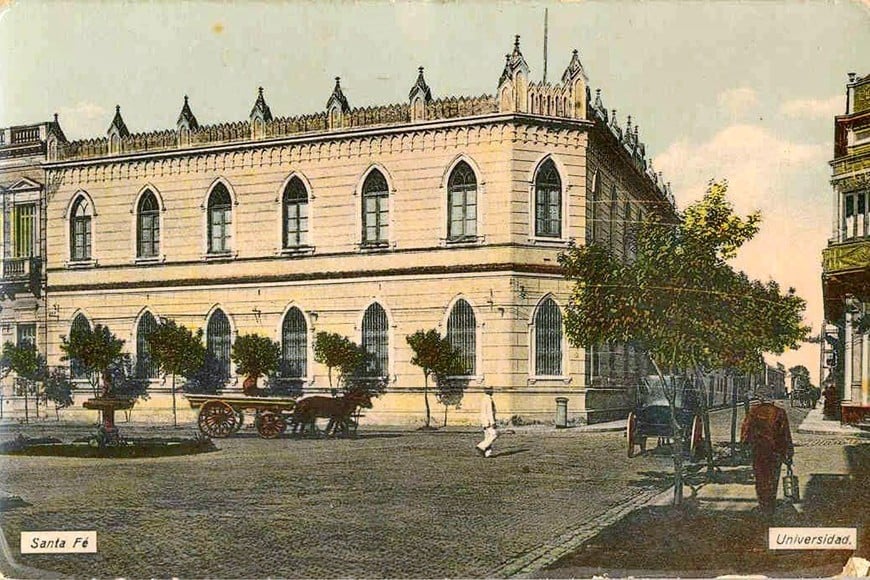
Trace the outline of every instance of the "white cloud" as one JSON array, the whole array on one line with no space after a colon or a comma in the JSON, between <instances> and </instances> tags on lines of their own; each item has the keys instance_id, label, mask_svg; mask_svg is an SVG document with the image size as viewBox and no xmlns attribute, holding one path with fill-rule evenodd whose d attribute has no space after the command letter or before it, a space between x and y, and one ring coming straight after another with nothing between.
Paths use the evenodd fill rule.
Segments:
<instances>
[{"instance_id":1,"label":"white cloud","mask_svg":"<svg viewBox=\"0 0 870 580\"><path fill-rule=\"evenodd\" d=\"M720 107L727 111L734 119L739 118L758 107L759 101L755 90L748 87L742 87L725 91L717 95L717 101Z\"/></svg>"},{"instance_id":2,"label":"white cloud","mask_svg":"<svg viewBox=\"0 0 870 580\"><path fill-rule=\"evenodd\" d=\"M775 279L784 288L795 287L798 294L807 300L806 323L817 329L822 316L821 281L821 252L830 233L830 191L827 161L831 153L827 144L799 143L783 139L764 128L753 125L740 124L726 127L706 142L694 143L684 140L675 143L654 160L655 166L670 180L680 208L702 196L710 179L729 181L729 197L739 213L745 214L757 209L762 212L761 232L743 248L733 265L760 280ZM812 370L818 367L818 346L808 344L795 353L788 353L781 359L786 365L803 364Z\"/></svg>"},{"instance_id":3,"label":"white cloud","mask_svg":"<svg viewBox=\"0 0 870 580\"><path fill-rule=\"evenodd\" d=\"M60 125L68 139L90 138L96 135L104 135L112 119L110 112L105 108L91 102L80 102L70 107L63 107L58 110Z\"/></svg>"},{"instance_id":4,"label":"white cloud","mask_svg":"<svg viewBox=\"0 0 870 580\"><path fill-rule=\"evenodd\" d=\"M791 118L816 119L831 119L834 115L845 114L845 95L837 95L826 99L799 99L787 101L781 105L780 112L785 116Z\"/></svg>"}]
</instances>

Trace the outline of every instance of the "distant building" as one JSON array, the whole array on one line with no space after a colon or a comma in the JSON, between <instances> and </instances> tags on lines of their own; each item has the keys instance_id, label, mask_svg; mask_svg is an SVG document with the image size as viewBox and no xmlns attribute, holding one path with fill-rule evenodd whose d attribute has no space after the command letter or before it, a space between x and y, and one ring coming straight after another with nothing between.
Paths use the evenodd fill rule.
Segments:
<instances>
[{"instance_id":1,"label":"distant building","mask_svg":"<svg viewBox=\"0 0 870 580\"><path fill-rule=\"evenodd\" d=\"M47 180L52 183L47 212L49 323L46 351L51 365L61 365L60 339L76 325L105 324L126 342L142 374L152 378L151 397L136 413L168 410L167 386L161 383L148 357L147 333L161 316L204 331L208 348L224 367L232 390L241 388L230 359L231 344L238 334L259 333L280 343L284 359L284 379L301 382L306 391L328 390L326 369L314 361L312 346L317 331L335 331L363 345L371 355L370 374L388 379L388 390L367 417L397 423L421 420L423 372L412 364L406 337L419 329L437 328L461 353L469 386L462 410L475 410L483 385L494 386L501 416L552 421L555 396L567 396L572 420L593 423L626 416L643 356L631 347L610 345L586 351L568 346L563 317L571 286L561 274L556 257L571 243L594 239L608 244L619 257L631 259L631 225L656 214L673 217L675 210L670 188L652 168L630 116L622 127L596 91L594 97L576 50L557 84L533 82L517 40L497 81L495 96L434 98L421 67L404 103L352 109L338 79L322 111L295 117L274 117L261 88L247 121L200 125L186 96L174 129L144 134L131 134L117 109L106 137L66 143L59 138L48 142Z\"/></svg>"},{"instance_id":2,"label":"distant building","mask_svg":"<svg viewBox=\"0 0 870 580\"><path fill-rule=\"evenodd\" d=\"M834 354L824 357L823 362L829 363L823 384L834 382L842 400L843 421L857 422L870 413L870 334L866 331L870 325L870 76L860 77L852 73L847 84L846 113L835 117L835 143L834 158L831 162L833 193L833 235L823 253L823 289L826 321L837 328L835 333L825 333Z\"/></svg>"}]
</instances>

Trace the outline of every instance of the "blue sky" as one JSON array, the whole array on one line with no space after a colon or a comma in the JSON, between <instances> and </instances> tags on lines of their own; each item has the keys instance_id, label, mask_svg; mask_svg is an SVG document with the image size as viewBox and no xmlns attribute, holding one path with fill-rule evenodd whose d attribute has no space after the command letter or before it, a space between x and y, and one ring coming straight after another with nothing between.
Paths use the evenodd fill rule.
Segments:
<instances>
[{"instance_id":1,"label":"blue sky","mask_svg":"<svg viewBox=\"0 0 870 580\"><path fill-rule=\"evenodd\" d=\"M733 200L741 211L762 210L765 220L759 239L751 242L736 263L754 276L795 286L809 303L807 320L817 328L821 319L820 252L831 232L830 158L833 150L833 115L844 113L846 73L870 74L870 5L859 2L679 2L675 1L546 3L536 2L390 3L378 2L39 2L12 2L0 15L0 48L5 59L0 70L0 126L46 120L56 111L69 138L104 136L117 103L133 132L173 127L186 93L200 123L246 119L260 85L275 116L298 114L323 109L337 75L352 106L404 101L421 65L435 96L493 93L514 34L519 34L535 80L542 76L544 7L549 7L549 80L557 80L576 47L593 88L601 88L606 107L617 110L621 125L631 113L657 169L664 171L682 205L699 196L709 178L729 178ZM815 374L818 366L817 346L781 357L785 365L804 364Z\"/></svg>"}]
</instances>

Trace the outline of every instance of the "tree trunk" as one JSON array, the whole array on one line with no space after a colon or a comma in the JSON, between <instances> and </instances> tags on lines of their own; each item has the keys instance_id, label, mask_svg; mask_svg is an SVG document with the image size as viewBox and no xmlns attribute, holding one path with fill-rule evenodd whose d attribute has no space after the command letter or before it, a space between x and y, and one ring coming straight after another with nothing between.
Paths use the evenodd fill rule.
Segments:
<instances>
[{"instance_id":1,"label":"tree trunk","mask_svg":"<svg viewBox=\"0 0 870 580\"><path fill-rule=\"evenodd\" d=\"M712 437L710 424L709 401L709 393L700 370L695 366L695 379L700 386L698 388L701 403L700 410L704 434L704 449L707 466L707 473L708 477L712 475L715 469L713 457Z\"/></svg>"},{"instance_id":2,"label":"tree trunk","mask_svg":"<svg viewBox=\"0 0 870 580\"><path fill-rule=\"evenodd\" d=\"M25 412L25 424L29 423L29 409L28 394L28 390L25 386L24 392Z\"/></svg>"},{"instance_id":3,"label":"tree trunk","mask_svg":"<svg viewBox=\"0 0 870 580\"><path fill-rule=\"evenodd\" d=\"M730 443L730 449L732 458L736 453L736 440L737 418L737 408L738 388L736 378L732 383L731 420Z\"/></svg>"},{"instance_id":4,"label":"tree trunk","mask_svg":"<svg viewBox=\"0 0 870 580\"><path fill-rule=\"evenodd\" d=\"M428 374L424 373L424 397L426 416L426 428L430 428L430 407L428 399Z\"/></svg>"},{"instance_id":5,"label":"tree trunk","mask_svg":"<svg viewBox=\"0 0 870 580\"><path fill-rule=\"evenodd\" d=\"M176 394L176 389L175 374L172 374L172 384L171 388L172 396L173 425L173 427L177 427L177 417Z\"/></svg>"},{"instance_id":6,"label":"tree trunk","mask_svg":"<svg viewBox=\"0 0 870 580\"><path fill-rule=\"evenodd\" d=\"M59 408L57 404L55 404L56 420L57 421L59 422Z\"/></svg>"},{"instance_id":7,"label":"tree trunk","mask_svg":"<svg viewBox=\"0 0 870 580\"><path fill-rule=\"evenodd\" d=\"M447 425L447 421L448 407L445 403L444 408L444 418L443 427L446 427Z\"/></svg>"},{"instance_id":8,"label":"tree trunk","mask_svg":"<svg viewBox=\"0 0 870 580\"><path fill-rule=\"evenodd\" d=\"M670 412L670 416L673 432L673 438L672 455L674 467L674 493L673 506L681 506L683 502L683 463L682 458L683 444L682 431L677 420L675 404L675 386L672 381L673 394L669 396L666 379L662 371L654 358L650 356L650 360L654 367L659 378L662 382L663 389L667 398Z\"/></svg>"}]
</instances>

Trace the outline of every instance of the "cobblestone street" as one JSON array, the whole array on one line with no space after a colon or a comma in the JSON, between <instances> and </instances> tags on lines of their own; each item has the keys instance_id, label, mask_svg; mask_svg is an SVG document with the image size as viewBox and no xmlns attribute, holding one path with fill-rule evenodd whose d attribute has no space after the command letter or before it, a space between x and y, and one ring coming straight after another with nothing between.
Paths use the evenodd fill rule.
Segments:
<instances>
[{"instance_id":1,"label":"cobblestone street","mask_svg":"<svg viewBox=\"0 0 870 580\"><path fill-rule=\"evenodd\" d=\"M626 460L623 433L579 433L544 430L507 433L497 442L496 457L486 461L473 452L478 432L365 432L358 440L262 440L249 435L219 441L220 452L187 457L114 461L55 458L2 457L2 492L21 497L31 505L3 513L3 529L16 560L23 565L77 576L286 577L392 577L485 576L562 536L567 531L645 493L665 488L667 481L651 482L640 473L667 469L671 459L661 454ZM19 555L19 532L23 530L98 530L98 554L69 556Z\"/></svg>"},{"instance_id":2,"label":"cobblestone street","mask_svg":"<svg viewBox=\"0 0 870 580\"><path fill-rule=\"evenodd\" d=\"M3 532L18 564L76 576L287 577L468 577L525 575L543 569L658 495L659 501L667 497L672 461L666 449L654 449L629 461L622 432L582 433L574 429L531 428L504 431L494 458L484 461L473 450L479 432L455 430L434 432L364 431L356 440L298 439L261 440L249 433L218 442L219 452L176 458L114 460L20 457L0 457L3 493L20 497L30 505L3 512ZM23 530L98 530L98 554L37 556L19 554L19 534ZM795 434L801 472L838 473L838 446L851 442ZM713 413L714 440L726 441L729 434L729 412ZM790 409L793 433L806 412Z\"/></svg>"}]
</instances>

